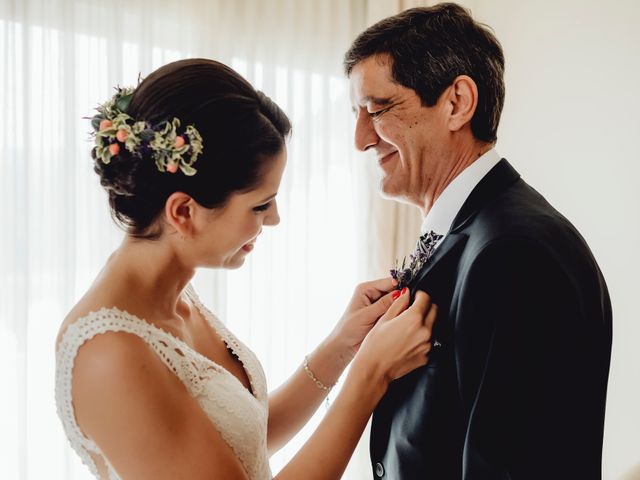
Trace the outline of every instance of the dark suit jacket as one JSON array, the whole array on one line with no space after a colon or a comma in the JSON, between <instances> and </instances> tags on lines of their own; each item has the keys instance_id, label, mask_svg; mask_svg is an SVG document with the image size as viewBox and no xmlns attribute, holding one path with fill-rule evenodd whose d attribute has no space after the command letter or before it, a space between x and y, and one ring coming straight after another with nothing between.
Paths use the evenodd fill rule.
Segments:
<instances>
[{"instance_id":1,"label":"dark suit jacket","mask_svg":"<svg viewBox=\"0 0 640 480\"><path fill-rule=\"evenodd\" d=\"M440 308L433 335L442 345L431 352L429 364L392 383L373 416L370 448L374 478L447 480L600 479L603 426L611 347L612 312L605 281L586 243L574 227L539 194L525 183L506 160L502 160L477 185L457 216L451 230L413 283L412 288L427 291Z\"/></svg>"}]
</instances>

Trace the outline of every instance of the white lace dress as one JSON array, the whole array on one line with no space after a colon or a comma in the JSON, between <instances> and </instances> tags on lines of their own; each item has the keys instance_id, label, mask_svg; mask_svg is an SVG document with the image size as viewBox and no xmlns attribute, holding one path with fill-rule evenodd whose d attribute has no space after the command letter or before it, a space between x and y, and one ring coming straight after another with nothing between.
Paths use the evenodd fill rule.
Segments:
<instances>
[{"instance_id":1,"label":"white lace dress","mask_svg":"<svg viewBox=\"0 0 640 480\"><path fill-rule=\"evenodd\" d=\"M242 363L249 379L253 393L249 392L235 376L169 333L133 315L115 308L104 308L79 319L69 326L65 332L56 352L56 397L57 411L71 445L94 475L100 477L90 453L103 457L107 466L110 480L121 479L96 444L82 433L75 419L71 390L74 360L80 346L96 335L110 331L131 333L137 335L153 348L160 358L181 380L239 459L251 480L264 480L273 478L269 467L266 441L267 437L268 401L265 375L255 355L230 332L221 321L202 305L194 291L189 286L186 293L204 317Z\"/></svg>"}]
</instances>

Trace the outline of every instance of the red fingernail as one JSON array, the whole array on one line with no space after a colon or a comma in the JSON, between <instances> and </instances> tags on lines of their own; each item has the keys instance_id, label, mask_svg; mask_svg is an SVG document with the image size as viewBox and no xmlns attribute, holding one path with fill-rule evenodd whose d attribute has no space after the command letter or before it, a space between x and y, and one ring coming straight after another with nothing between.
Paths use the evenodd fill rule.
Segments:
<instances>
[{"instance_id":1,"label":"red fingernail","mask_svg":"<svg viewBox=\"0 0 640 480\"><path fill-rule=\"evenodd\" d=\"M401 290L401 295L405 295L403 294L407 293L408 289L409 288L405 287Z\"/></svg>"},{"instance_id":2,"label":"red fingernail","mask_svg":"<svg viewBox=\"0 0 640 480\"><path fill-rule=\"evenodd\" d=\"M392 299L395 300L400 297L401 293L401 291L399 290L395 290L392 295Z\"/></svg>"}]
</instances>

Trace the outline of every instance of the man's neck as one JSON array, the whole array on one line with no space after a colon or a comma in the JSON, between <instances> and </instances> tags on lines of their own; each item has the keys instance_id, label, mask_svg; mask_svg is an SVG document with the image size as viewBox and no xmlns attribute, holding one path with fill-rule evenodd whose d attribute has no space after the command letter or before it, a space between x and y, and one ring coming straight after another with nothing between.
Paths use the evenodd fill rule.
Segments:
<instances>
[{"instance_id":1,"label":"man's neck","mask_svg":"<svg viewBox=\"0 0 640 480\"><path fill-rule=\"evenodd\" d=\"M447 165L447 170L440 175L438 181L433 182L432 187L424 196L422 206L423 216L427 215L435 203L445 190L457 176L493 147L495 144L480 143L476 142L465 149L457 152L455 157Z\"/></svg>"}]
</instances>

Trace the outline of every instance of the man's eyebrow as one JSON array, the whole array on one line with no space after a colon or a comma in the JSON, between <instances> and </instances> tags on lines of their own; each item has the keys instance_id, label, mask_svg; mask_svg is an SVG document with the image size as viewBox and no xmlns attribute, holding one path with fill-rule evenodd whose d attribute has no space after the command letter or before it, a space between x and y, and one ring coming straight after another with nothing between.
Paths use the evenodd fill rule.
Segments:
<instances>
[{"instance_id":1,"label":"man's eyebrow","mask_svg":"<svg viewBox=\"0 0 640 480\"><path fill-rule=\"evenodd\" d=\"M372 96L366 96L361 99L361 102L364 104L369 103L373 103L380 106L386 106L392 103L392 99L389 97L385 98Z\"/></svg>"},{"instance_id":2,"label":"man's eyebrow","mask_svg":"<svg viewBox=\"0 0 640 480\"><path fill-rule=\"evenodd\" d=\"M364 108L367 103L372 103L377 106L384 107L392 104L393 102L392 97L386 97L386 98L371 96L366 96L361 99L359 104L357 106L355 105L352 106L352 113L356 113L358 107Z\"/></svg>"}]
</instances>

